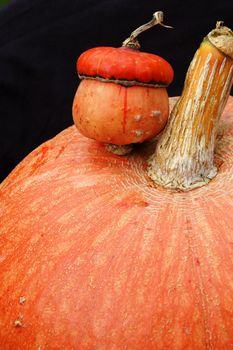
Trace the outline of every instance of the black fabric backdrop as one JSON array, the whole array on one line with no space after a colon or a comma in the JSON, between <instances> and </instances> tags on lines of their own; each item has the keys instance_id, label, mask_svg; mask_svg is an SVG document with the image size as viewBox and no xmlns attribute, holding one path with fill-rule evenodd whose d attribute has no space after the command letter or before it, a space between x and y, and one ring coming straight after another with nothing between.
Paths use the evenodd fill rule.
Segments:
<instances>
[{"instance_id":1,"label":"black fabric backdrop","mask_svg":"<svg viewBox=\"0 0 233 350\"><path fill-rule=\"evenodd\" d=\"M91 47L100 46L120 46L123 40L129 36L130 32L140 25L150 20L153 12L160 10L164 11L165 15L164 23L171 25L175 28L170 30L158 26L140 36L141 50L158 54L168 60L173 66L175 73L174 83L169 88L170 97L181 93L186 70L192 57L203 37L214 27L217 20L223 20L226 25L232 27L233 21L233 0L223 0L209 4L204 1L164 1L116 0L15 0L0 11L0 181L4 178L21 159L37 146L57 133L72 124L71 105L79 81L76 72L76 60L80 53Z\"/></svg>"}]
</instances>

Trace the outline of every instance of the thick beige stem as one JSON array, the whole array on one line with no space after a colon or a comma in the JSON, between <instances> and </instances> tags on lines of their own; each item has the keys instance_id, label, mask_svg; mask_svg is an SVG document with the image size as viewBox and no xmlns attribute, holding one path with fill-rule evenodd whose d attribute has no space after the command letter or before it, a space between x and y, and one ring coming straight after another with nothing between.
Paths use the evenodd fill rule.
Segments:
<instances>
[{"instance_id":1,"label":"thick beige stem","mask_svg":"<svg viewBox=\"0 0 233 350\"><path fill-rule=\"evenodd\" d=\"M149 175L156 183L168 188L175 189L187 190L202 186L210 181L217 173L217 169L214 163L214 151L218 122L231 89L233 78L233 57L231 57L233 44L233 34L228 28L219 26L219 23L217 28L211 32L203 42L199 49L196 53L187 73L184 89L181 97L172 112L167 126L157 145L155 153L151 158L149 169ZM214 44L211 39L212 33L215 40ZM217 49L216 46L220 46L221 50Z\"/></svg>"}]
</instances>

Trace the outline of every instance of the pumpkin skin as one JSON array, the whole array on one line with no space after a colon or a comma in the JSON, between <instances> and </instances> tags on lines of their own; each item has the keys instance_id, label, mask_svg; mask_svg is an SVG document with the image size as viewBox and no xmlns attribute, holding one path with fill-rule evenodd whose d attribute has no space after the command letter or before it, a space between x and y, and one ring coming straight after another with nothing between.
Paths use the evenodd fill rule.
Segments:
<instances>
[{"instance_id":1,"label":"pumpkin skin","mask_svg":"<svg viewBox=\"0 0 233 350\"><path fill-rule=\"evenodd\" d=\"M179 349L231 349L233 345L233 272L232 268L233 244L233 189L232 185L233 169L232 165L233 137L233 98L230 98L221 120L221 128L216 149L216 161L219 166L219 173L208 185L186 193L173 192L154 187L146 175L147 158L154 150L154 144L138 146L137 152L122 158L108 153L103 145L79 135L75 127L70 127L53 139L42 145L21 162L0 187L0 231L1 237L0 264L0 343L3 350L16 349L131 349L136 350Z\"/></svg>"},{"instance_id":2,"label":"pumpkin skin","mask_svg":"<svg viewBox=\"0 0 233 350\"><path fill-rule=\"evenodd\" d=\"M166 124L169 113L168 96L165 88L156 88L137 86L127 87L117 84L84 79L80 84L74 99L73 108L73 113L75 125L83 135L101 142L116 144L121 145L132 143L136 143L151 139L161 131ZM107 105L105 101L109 101Z\"/></svg>"},{"instance_id":3,"label":"pumpkin skin","mask_svg":"<svg viewBox=\"0 0 233 350\"><path fill-rule=\"evenodd\" d=\"M151 139L159 133L164 127L167 121L169 113L169 108L168 95L165 87L170 84L174 77L173 69L167 61L156 55L143 52L126 47L115 48L111 47L97 47L86 51L77 59L77 70L81 79L83 79L78 88L73 103L73 119L77 128L83 135L101 142L122 145L134 143L138 143Z\"/></svg>"}]
</instances>

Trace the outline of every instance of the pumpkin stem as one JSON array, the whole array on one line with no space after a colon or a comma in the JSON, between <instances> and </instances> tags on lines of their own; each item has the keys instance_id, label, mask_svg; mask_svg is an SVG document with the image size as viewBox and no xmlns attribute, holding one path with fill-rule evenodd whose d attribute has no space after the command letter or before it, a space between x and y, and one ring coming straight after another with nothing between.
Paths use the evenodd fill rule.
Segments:
<instances>
[{"instance_id":1,"label":"pumpkin stem","mask_svg":"<svg viewBox=\"0 0 233 350\"><path fill-rule=\"evenodd\" d=\"M181 96L171 113L169 120L164 132L158 142L155 153L150 160L149 175L155 182L167 188L174 189L189 190L204 185L217 175L217 168L214 163L214 150L218 124L219 120L226 102L229 96L233 80L233 32L228 28L222 26L222 22L217 22L216 28L208 34L197 51L191 63L187 73L184 88Z\"/></svg>"},{"instance_id":2,"label":"pumpkin stem","mask_svg":"<svg viewBox=\"0 0 233 350\"><path fill-rule=\"evenodd\" d=\"M132 32L129 38L128 38L123 42L122 46L126 46L135 49L140 49L140 45L137 39L137 36L143 32L153 27L154 26L159 24L160 25L167 28L173 28L173 27L163 24L163 13L162 11L158 11L154 13L153 16L152 20L141 26Z\"/></svg>"},{"instance_id":3,"label":"pumpkin stem","mask_svg":"<svg viewBox=\"0 0 233 350\"><path fill-rule=\"evenodd\" d=\"M133 146L130 144L122 145L110 144L106 144L106 149L111 153L116 154L114 155L119 155L123 156L128 154L132 152Z\"/></svg>"}]
</instances>

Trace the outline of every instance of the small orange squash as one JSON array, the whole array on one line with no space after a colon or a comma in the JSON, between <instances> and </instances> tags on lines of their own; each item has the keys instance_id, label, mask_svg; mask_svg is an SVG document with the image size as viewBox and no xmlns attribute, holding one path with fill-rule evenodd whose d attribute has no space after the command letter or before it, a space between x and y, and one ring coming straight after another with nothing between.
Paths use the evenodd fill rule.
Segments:
<instances>
[{"instance_id":1,"label":"small orange squash","mask_svg":"<svg viewBox=\"0 0 233 350\"><path fill-rule=\"evenodd\" d=\"M139 51L139 46L136 36L144 30L158 23L162 24L162 12L156 12L153 18L150 22L136 30L136 35L132 33L129 39L124 42L122 47L118 48L108 47L100 47L89 49L80 56L77 62L77 68L79 75L82 80L78 88L74 99L73 108L73 116L75 124L81 133L86 136L102 142L113 144L122 145L141 142L151 139L163 129L168 119L169 109L168 97L166 89L173 79L173 70L169 63L159 56Z\"/></svg>"}]
</instances>

